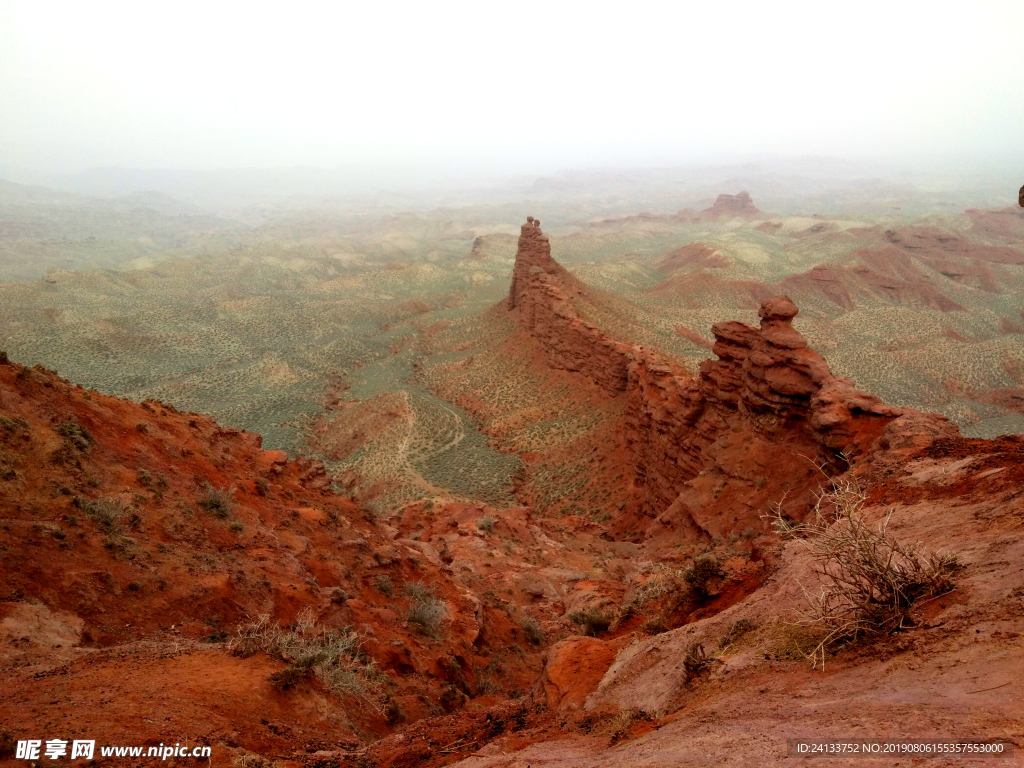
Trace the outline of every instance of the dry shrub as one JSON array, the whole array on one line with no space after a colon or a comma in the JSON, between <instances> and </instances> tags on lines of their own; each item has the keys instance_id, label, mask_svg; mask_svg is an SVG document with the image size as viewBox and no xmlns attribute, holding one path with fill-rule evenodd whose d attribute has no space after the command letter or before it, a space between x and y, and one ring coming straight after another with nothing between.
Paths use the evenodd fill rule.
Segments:
<instances>
[{"instance_id":1,"label":"dry shrub","mask_svg":"<svg viewBox=\"0 0 1024 768\"><path fill-rule=\"evenodd\" d=\"M531 643L535 645L540 645L544 643L545 637L542 627L536 618L526 615L520 620L520 625L524 633L525 638Z\"/></svg>"},{"instance_id":2,"label":"dry shrub","mask_svg":"<svg viewBox=\"0 0 1024 768\"><path fill-rule=\"evenodd\" d=\"M90 518L95 521L99 528L108 534L119 534L122 530L121 520L130 514L129 508L120 500L106 497L102 497L85 503L79 502L84 513Z\"/></svg>"},{"instance_id":3,"label":"dry shrub","mask_svg":"<svg viewBox=\"0 0 1024 768\"><path fill-rule=\"evenodd\" d=\"M284 768L285 763L254 753L245 753L234 758L232 764L238 768Z\"/></svg>"},{"instance_id":4,"label":"dry shrub","mask_svg":"<svg viewBox=\"0 0 1024 768\"><path fill-rule=\"evenodd\" d=\"M204 484L203 492L198 500L199 505L214 517L222 520L230 517L234 507L233 497L235 492L234 488L217 489L208 482Z\"/></svg>"},{"instance_id":5,"label":"dry shrub","mask_svg":"<svg viewBox=\"0 0 1024 768\"><path fill-rule=\"evenodd\" d=\"M881 637L912 623L908 614L913 603L947 593L955 587L953 576L960 567L955 555L926 552L920 545L898 542L889 535L888 526L892 509L875 528L864 521L860 511L867 496L854 480L836 479L831 491L822 491L812 512L803 523L794 523L783 516L779 504L769 516L774 527L782 536L794 538L806 548L813 560L815 573L824 581L818 595L810 594L801 584L808 606L799 612L799 623L810 628L823 630L826 634L807 656L813 666L824 665L827 650L839 644Z\"/></svg>"},{"instance_id":6,"label":"dry shrub","mask_svg":"<svg viewBox=\"0 0 1024 768\"><path fill-rule=\"evenodd\" d=\"M376 707L371 697L380 690L383 677L372 660L368 660L361 651L360 635L349 629L330 631L317 627L311 610L307 608L299 616L294 630L282 628L278 622L271 622L269 616L265 614L239 627L235 638L231 640L229 647L233 655L247 657L259 652L289 662L289 666L271 676L271 682L280 689L297 684L312 674L329 690L336 695L351 694Z\"/></svg>"},{"instance_id":7,"label":"dry shrub","mask_svg":"<svg viewBox=\"0 0 1024 768\"><path fill-rule=\"evenodd\" d=\"M71 444L79 450L84 452L90 448L95 441L91 433L75 421L65 421L60 423L54 428L56 432L62 436Z\"/></svg>"},{"instance_id":8,"label":"dry shrub","mask_svg":"<svg viewBox=\"0 0 1024 768\"><path fill-rule=\"evenodd\" d=\"M594 607L573 611L567 617L578 626L584 635L595 637L609 628L615 617L615 612L610 610L604 610Z\"/></svg>"},{"instance_id":9,"label":"dry shrub","mask_svg":"<svg viewBox=\"0 0 1024 768\"><path fill-rule=\"evenodd\" d=\"M701 641L694 641L689 644L683 660L684 668L687 674L688 680L694 677L711 664L713 657L708 656Z\"/></svg>"},{"instance_id":10,"label":"dry shrub","mask_svg":"<svg viewBox=\"0 0 1024 768\"><path fill-rule=\"evenodd\" d=\"M421 583L411 583L406 585L405 591L413 599L407 612L407 619L421 634L437 639L440 635L446 612L443 602L438 599L430 587Z\"/></svg>"},{"instance_id":11,"label":"dry shrub","mask_svg":"<svg viewBox=\"0 0 1024 768\"><path fill-rule=\"evenodd\" d=\"M609 722L608 726L611 733L610 744L615 744L627 738L629 730L635 725L640 722L649 722L655 720L655 715L648 711L640 708L628 708L617 713Z\"/></svg>"},{"instance_id":12,"label":"dry shrub","mask_svg":"<svg viewBox=\"0 0 1024 768\"><path fill-rule=\"evenodd\" d=\"M712 579L722 575L719 562L713 554L705 553L695 557L683 573L683 578L690 586L695 596L706 599L709 595L708 585Z\"/></svg>"},{"instance_id":13,"label":"dry shrub","mask_svg":"<svg viewBox=\"0 0 1024 768\"><path fill-rule=\"evenodd\" d=\"M660 598L667 594L674 593L680 589L680 580L685 580L685 572L673 569L663 563L654 564L652 571L643 586L639 587L629 605L623 607L630 612L634 608L652 600Z\"/></svg>"},{"instance_id":14,"label":"dry shrub","mask_svg":"<svg viewBox=\"0 0 1024 768\"><path fill-rule=\"evenodd\" d=\"M738 620L730 625L720 641L719 648L723 649L735 642L747 634L756 629L756 624L751 620L747 618L743 618Z\"/></svg>"}]
</instances>

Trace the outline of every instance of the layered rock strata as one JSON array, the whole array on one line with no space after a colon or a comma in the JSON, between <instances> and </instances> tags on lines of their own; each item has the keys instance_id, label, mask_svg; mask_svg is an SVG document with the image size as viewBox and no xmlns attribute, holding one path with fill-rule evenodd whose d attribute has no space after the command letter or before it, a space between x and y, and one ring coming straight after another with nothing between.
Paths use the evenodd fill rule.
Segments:
<instances>
[{"instance_id":1,"label":"layered rock strata","mask_svg":"<svg viewBox=\"0 0 1024 768\"><path fill-rule=\"evenodd\" d=\"M581 317L572 302L572 297L585 291L582 284L551 257L549 240L541 231L538 220L530 216L522 228L507 304L510 310L516 310L520 326L539 341L549 364L554 368L581 373L613 395L626 390L630 357L630 346L614 340L594 325Z\"/></svg>"}]
</instances>

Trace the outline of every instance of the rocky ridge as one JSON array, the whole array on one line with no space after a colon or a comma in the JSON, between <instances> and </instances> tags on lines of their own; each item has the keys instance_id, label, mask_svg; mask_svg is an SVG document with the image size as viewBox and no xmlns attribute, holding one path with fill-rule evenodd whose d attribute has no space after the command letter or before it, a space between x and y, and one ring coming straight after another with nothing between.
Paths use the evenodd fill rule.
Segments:
<instances>
[{"instance_id":1,"label":"rocky ridge","mask_svg":"<svg viewBox=\"0 0 1024 768\"><path fill-rule=\"evenodd\" d=\"M957 432L943 417L889 406L832 373L823 357L810 348L792 323L799 309L783 294L762 302L759 328L734 320L713 325L716 360L705 361L697 375L689 374L657 351L617 341L578 315L572 300L587 290L551 257L549 242L532 217L523 228L508 305L520 326L535 338L550 366L585 375L612 397L625 396L627 403L624 427L632 454L633 482L643 493L642 515L656 519L649 527L640 517L618 520L619 532L645 525L647 538L675 538L681 535L725 535L761 525L760 516L771 499L784 498L786 513L800 520L814 502L814 492L825 476L845 472L853 463L865 472L878 453L888 451L900 440L918 445L907 430L925 440Z\"/></svg>"}]
</instances>

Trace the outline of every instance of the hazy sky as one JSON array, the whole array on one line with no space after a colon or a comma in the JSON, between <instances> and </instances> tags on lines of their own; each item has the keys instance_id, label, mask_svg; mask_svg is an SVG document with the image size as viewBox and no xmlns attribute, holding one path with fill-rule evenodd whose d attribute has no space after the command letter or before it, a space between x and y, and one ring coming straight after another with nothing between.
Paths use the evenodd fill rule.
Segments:
<instances>
[{"instance_id":1,"label":"hazy sky","mask_svg":"<svg viewBox=\"0 0 1024 768\"><path fill-rule=\"evenodd\" d=\"M454 163L521 172L568 166L664 163L759 153L857 156L906 154L1020 156L1024 142L1024 2L767 2L480 2L239 3L133 2L0 2L0 170L6 165L70 172L94 165L200 169L352 163Z\"/></svg>"}]
</instances>

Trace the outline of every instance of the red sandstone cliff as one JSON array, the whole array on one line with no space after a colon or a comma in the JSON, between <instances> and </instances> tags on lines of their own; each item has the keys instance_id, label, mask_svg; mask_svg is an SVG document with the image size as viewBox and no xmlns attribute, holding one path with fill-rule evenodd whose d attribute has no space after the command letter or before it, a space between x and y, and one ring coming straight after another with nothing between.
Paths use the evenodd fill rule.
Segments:
<instances>
[{"instance_id":1,"label":"red sandstone cliff","mask_svg":"<svg viewBox=\"0 0 1024 768\"><path fill-rule=\"evenodd\" d=\"M515 311L520 325L540 341L548 362L553 368L582 373L613 395L626 388L629 347L610 338L598 328L582 318L572 303L572 297L582 294L584 286L551 257L549 240L540 229L539 222L530 217L522 227L507 305Z\"/></svg>"},{"instance_id":2,"label":"red sandstone cliff","mask_svg":"<svg viewBox=\"0 0 1024 768\"><path fill-rule=\"evenodd\" d=\"M791 322L799 310L787 296L774 296L761 304L759 328L734 320L713 325L715 360L705 361L696 377L656 351L619 342L581 317L572 300L587 290L552 259L549 242L532 218L523 227L508 305L522 328L537 340L550 366L585 375L612 397L626 397L625 434L631 457L635 486L643 493L642 513L656 521L625 517L616 522L620 534L645 528L648 538L729 534L763 526L759 515L781 497L786 514L802 518L814 502L814 493L827 476L847 471L853 464L860 473L904 442L915 447L956 430L943 417L885 405L878 398L857 390L849 380L833 376L824 358L810 348Z\"/></svg>"}]
</instances>

